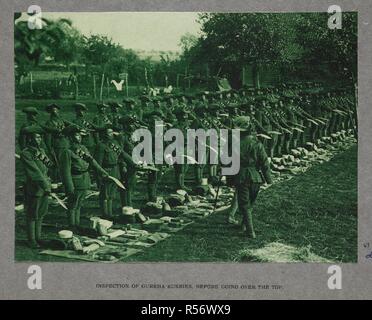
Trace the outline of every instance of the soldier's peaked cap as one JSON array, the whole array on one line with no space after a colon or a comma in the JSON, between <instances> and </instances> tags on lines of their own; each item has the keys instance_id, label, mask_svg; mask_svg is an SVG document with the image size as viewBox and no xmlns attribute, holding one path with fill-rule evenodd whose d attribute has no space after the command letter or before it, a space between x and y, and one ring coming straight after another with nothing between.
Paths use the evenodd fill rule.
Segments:
<instances>
[{"instance_id":1,"label":"soldier's peaked cap","mask_svg":"<svg viewBox=\"0 0 372 320\"><path fill-rule=\"evenodd\" d=\"M27 114L37 114L39 113L37 109L34 107L27 107L25 108L21 111Z\"/></svg>"},{"instance_id":2,"label":"soldier's peaked cap","mask_svg":"<svg viewBox=\"0 0 372 320\"><path fill-rule=\"evenodd\" d=\"M196 111L194 112L200 113L204 113L208 110L206 108L203 104L200 104L196 105L194 109Z\"/></svg>"},{"instance_id":3,"label":"soldier's peaked cap","mask_svg":"<svg viewBox=\"0 0 372 320\"><path fill-rule=\"evenodd\" d=\"M162 102L163 100L163 98L158 96L156 96L151 99L153 102Z\"/></svg>"},{"instance_id":4,"label":"soldier's peaked cap","mask_svg":"<svg viewBox=\"0 0 372 320\"><path fill-rule=\"evenodd\" d=\"M144 102L150 102L150 98L146 95L143 95L139 97L140 100Z\"/></svg>"},{"instance_id":5,"label":"soldier's peaked cap","mask_svg":"<svg viewBox=\"0 0 372 320\"><path fill-rule=\"evenodd\" d=\"M163 99L165 101L167 101L171 99L174 99L174 96L172 94L168 94L164 96Z\"/></svg>"},{"instance_id":6,"label":"soldier's peaked cap","mask_svg":"<svg viewBox=\"0 0 372 320\"><path fill-rule=\"evenodd\" d=\"M162 112L158 110L155 110L153 111L148 115L152 118L162 118L164 116Z\"/></svg>"},{"instance_id":7,"label":"soldier's peaked cap","mask_svg":"<svg viewBox=\"0 0 372 320\"><path fill-rule=\"evenodd\" d=\"M76 110L82 110L87 111L88 109L85 104L81 103L78 103L74 104L75 111Z\"/></svg>"},{"instance_id":8,"label":"soldier's peaked cap","mask_svg":"<svg viewBox=\"0 0 372 320\"><path fill-rule=\"evenodd\" d=\"M129 104L134 104L135 102L135 100L131 98L124 98L123 101L124 103Z\"/></svg>"},{"instance_id":9,"label":"soldier's peaked cap","mask_svg":"<svg viewBox=\"0 0 372 320\"><path fill-rule=\"evenodd\" d=\"M200 91L202 92L198 92L196 95L200 97L204 95L206 96L210 93L206 91Z\"/></svg>"},{"instance_id":10,"label":"soldier's peaked cap","mask_svg":"<svg viewBox=\"0 0 372 320\"><path fill-rule=\"evenodd\" d=\"M255 99L255 101L259 102L266 101L267 101L267 97L265 96L256 96Z\"/></svg>"},{"instance_id":11,"label":"soldier's peaked cap","mask_svg":"<svg viewBox=\"0 0 372 320\"><path fill-rule=\"evenodd\" d=\"M110 102L111 109L112 108L120 108L123 106L119 103L114 101L115 102Z\"/></svg>"},{"instance_id":12,"label":"soldier's peaked cap","mask_svg":"<svg viewBox=\"0 0 372 320\"><path fill-rule=\"evenodd\" d=\"M221 106L217 103L213 103L209 105L208 108L208 109L213 110L219 109L220 107Z\"/></svg>"},{"instance_id":13,"label":"soldier's peaked cap","mask_svg":"<svg viewBox=\"0 0 372 320\"><path fill-rule=\"evenodd\" d=\"M107 104L103 103L98 103L97 106L98 109L105 108L109 107L108 106Z\"/></svg>"},{"instance_id":14,"label":"soldier's peaked cap","mask_svg":"<svg viewBox=\"0 0 372 320\"><path fill-rule=\"evenodd\" d=\"M61 109L57 104L53 103L51 104L50 104L46 107L45 111L46 109L46 112L51 112L53 108Z\"/></svg>"},{"instance_id":15,"label":"soldier's peaked cap","mask_svg":"<svg viewBox=\"0 0 372 320\"><path fill-rule=\"evenodd\" d=\"M175 109L173 113L176 115L183 115L189 113L189 109L188 111L187 109L183 107L179 107Z\"/></svg>"},{"instance_id":16,"label":"soldier's peaked cap","mask_svg":"<svg viewBox=\"0 0 372 320\"><path fill-rule=\"evenodd\" d=\"M22 132L26 134L27 135L39 134L43 134L44 132L43 128L38 125L32 125L27 127L26 127L22 129Z\"/></svg>"}]
</instances>

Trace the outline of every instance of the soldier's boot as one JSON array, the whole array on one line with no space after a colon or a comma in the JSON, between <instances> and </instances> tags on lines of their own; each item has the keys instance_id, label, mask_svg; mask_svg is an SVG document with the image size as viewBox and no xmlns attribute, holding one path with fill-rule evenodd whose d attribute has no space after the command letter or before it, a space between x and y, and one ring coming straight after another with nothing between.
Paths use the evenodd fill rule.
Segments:
<instances>
[{"instance_id":1,"label":"soldier's boot","mask_svg":"<svg viewBox=\"0 0 372 320\"><path fill-rule=\"evenodd\" d=\"M252 212L253 214L253 210L252 208L247 210L247 214L243 216L243 224L245 225L246 229L246 234L248 237L253 239L256 238L256 237L253 225L253 217Z\"/></svg>"},{"instance_id":2,"label":"soldier's boot","mask_svg":"<svg viewBox=\"0 0 372 320\"><path fill-rule=\"evenodd\" d=\"M236 225L240 224L239 223L235 216L238 208L237 193L235 193L230 207L229 210L228 223Z\"/></svg>"},{"instance_id":3,"label":"soldier's boot","mask_svg":"<svg viewBox=\"0 0 372 320\"><path fill-rule=\"evenodd\" d=\"M37 242L37 243L41 244L42 238L42 219L37 219L35 222L35 238Z\"/></svg>"},{"instance_id":4,"label":"soldier's boot","mask_svg":"<svg viewBox=\"0 0 372 320\"><path fill-rule=\"evenodd\" d=\"M256 236L254 229L253 222L253 208L252 208L248 210L248 221L247 230L248 236L254 239Z\"/></svg>"},{"instance_id":5,"label":"soldier's boot","mask_svg":"<svg viewBox=\"0 0 372 320\"><path fill-rule=\"evenodd\" d=\"M33 220L27 222L27 229L28 243L30 247L30 248L35 249L40 248L40 245L37 243L36 238L36 222Z\"/></svg>"}]
</instances>

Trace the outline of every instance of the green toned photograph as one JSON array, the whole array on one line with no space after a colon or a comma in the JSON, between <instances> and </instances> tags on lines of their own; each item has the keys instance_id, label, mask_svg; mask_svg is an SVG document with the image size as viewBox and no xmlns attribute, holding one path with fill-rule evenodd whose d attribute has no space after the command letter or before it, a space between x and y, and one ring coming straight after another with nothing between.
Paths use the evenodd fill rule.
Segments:
<instances>
[{"instance_id":1,"label":"green toned photograph","mask_svg":"<svg viewBox=\"0 0 372 320\"><path fill-rule=\"evenodd\" d=\"M357 263L358 218L357 203L358 104L357 67L358 17L356 12L268 13L138 12L39 12L14 14L15 141L16 187L15 212L15 261L128 263L133 262L338 263Z\"/></svg>"}]
</instances>

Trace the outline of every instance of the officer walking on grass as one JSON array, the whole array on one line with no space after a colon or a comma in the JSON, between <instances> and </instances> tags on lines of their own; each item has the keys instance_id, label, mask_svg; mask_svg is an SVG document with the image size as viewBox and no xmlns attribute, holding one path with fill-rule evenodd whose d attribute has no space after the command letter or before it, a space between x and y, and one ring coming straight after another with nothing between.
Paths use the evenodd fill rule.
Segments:
<instances>
[{"instance_id":1,"label":"officer walking on grass","mask_svg":"<svg viewBox=\"0 0 372 320\"><path fill-rule=\"evenodd\" d=\"M265 183L272 184L269 161L263 145L256 137L255 132L253 132L250 118L246 116L239 116L235 122L235 129L240 130L240 154L235 155L240 157L240 169L238 174L234 178L234 184L236 188L239 211L243 218L243 230L249 238L254 238L256 237L253 225L253 206L259 192L261 185ZM232 151L236 153L234 146Z\"/></svg>"},{"instance_id":2,"label":"officer walking on grass","mask_svg":"<svg viewBox=\"0 0 372 320\"><path fill-rule=\"evenodd\" d=\"M28 242L31 248L40 248L41 235L42 229L42 223L43 219L48 212L48 207L49 201L48 196L51 191L51 182L48 173L48 169L52 166L52 162L48 157L45 150L41 147L42 143L42 135L44 132L42 128L34 125L24 128L24 133L26 137L26 146L22 151L20 155L26 178L24 187L25 189L25 206Z\"/></svg>"}]
</instances>

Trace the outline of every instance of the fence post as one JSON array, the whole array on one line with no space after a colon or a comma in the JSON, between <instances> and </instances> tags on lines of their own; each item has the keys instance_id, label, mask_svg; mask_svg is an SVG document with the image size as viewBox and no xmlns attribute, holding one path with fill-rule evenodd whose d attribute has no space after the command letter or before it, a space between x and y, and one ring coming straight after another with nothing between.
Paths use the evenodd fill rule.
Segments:
<instances>
[{"instance_id":1,"label":"fence post","mask_svg":"<svg viewBox=\"0 0 372 320\"><path fill-rule=\"evenodd\" d=\"M93 96L95 100L96 98L96 79L94 73L93 75Z\"/></svg>"},{"instance_id":2,"label":"fence post","mask_svg":"<svg viewBox=\"0 0 372 320\"><path fill-rule=\"evenodd\" d=\"M31 71L30 74L30 92L33 93L34 92L33 89L33 76Z\"/></svg>"},{"instance_id":3,"label":"fence post","mask_svg":"<svg viewBox=\"0 0 372 320\"><path fill-rule=\"evenodd\" d=\"M77 75L75 75L75 100L77 100L79 95L79 92L78 79Z\"/></svg>"},{"instance_id":4,"label":"fence post","mask_svg":"<svg viewBox=\"0 0 372 320\"><path fill-rule=\"evenodd\" d=\"M106 78L107 90L107 97L109 100L110 96L110 90L108 77Z\"/></svg>"},{"instance_id":5,"label":"fence post","mask_svg":"<svg viewBox=\"0 0 372 320\"><path fill-rule=\"evenodd\" d=\"M100 90L100 100L102 103L103 99L103 93L104 77L104 73L102 73L101 83Z\"/></svg>"},{"instance_id":6,"label":"fence post","mask_svg":"<svg viewBox=\"0 0 372 320\"><path fill-rule=\"evenodd\" d=\"M126 95L128 98L129 94L129 87L128 78L128 74L127 72L125 78L126 91Z\"/></svg>"}]
</instances>

